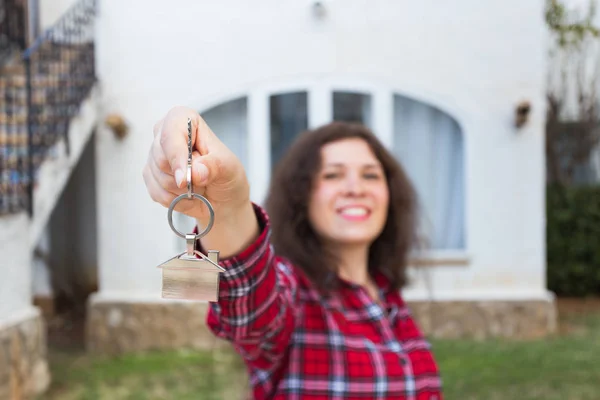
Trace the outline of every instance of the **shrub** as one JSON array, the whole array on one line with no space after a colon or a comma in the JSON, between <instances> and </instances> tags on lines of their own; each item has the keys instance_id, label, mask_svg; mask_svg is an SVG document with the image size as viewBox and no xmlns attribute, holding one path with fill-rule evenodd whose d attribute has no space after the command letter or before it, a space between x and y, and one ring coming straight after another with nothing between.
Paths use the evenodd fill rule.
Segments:
<instances>
[{"instance_id":1,"label":"shrub","mask_svg":"<svg viewBox=\"0 0 600 400\"><path fill-rule=\"evenodd\" d=\"M570 296L581 297L591 295L600 295L600 186L565 187L558 185L547 186L547 201L546 205L547 221L547 271L548 289L561 296Z\"/></svg>"}]
</instances>

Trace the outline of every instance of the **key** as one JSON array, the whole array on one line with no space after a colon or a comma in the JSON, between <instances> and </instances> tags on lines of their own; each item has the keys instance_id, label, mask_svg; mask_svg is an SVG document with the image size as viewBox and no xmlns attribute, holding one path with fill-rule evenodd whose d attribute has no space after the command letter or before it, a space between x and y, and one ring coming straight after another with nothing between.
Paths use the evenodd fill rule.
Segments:
<instances>
[{"instance_id":1,"label":"key","mask_svg":"<svg viewBox=\"0 0 600 400\"><path fill-rule=\"evenodd\" d=\"M218 301L220 273L225 271L219 264L219 252L215 250L208 250L206 256L196 249L197 240L209 232L214 222L214 211L212 206L206 198L194 192L191 177L192 160L191 131L191 119L188 119L188 152L187 175L187 192L175 198L170 205L168 211L168 223L176 235L186 240L186 251L164 262L158 266L162 271L162 298L169 299L178 299L214 302ZM191 233L185 235L174 227L172 216L173 211L177 203L184 199L203 201L209 210L209 222L206 228L197 234Z\"/></svg>"}]
</instances>

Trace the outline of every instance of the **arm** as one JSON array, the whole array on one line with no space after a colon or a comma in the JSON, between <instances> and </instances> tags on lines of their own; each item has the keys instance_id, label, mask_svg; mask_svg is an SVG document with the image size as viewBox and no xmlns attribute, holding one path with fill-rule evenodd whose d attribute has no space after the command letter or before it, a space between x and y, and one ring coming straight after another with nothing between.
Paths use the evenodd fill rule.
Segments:
<instances>
[{"instance_id":1,"label":"arm","mask_svg":"<svg viewBox=\"0 0 600 400\"><path fill-rule=\"evenodd\" d=\"M277 266L269 241L269 228L268 219L262 210L251 203L249 185L242 163L213 132L195 110L184 107L174 107L155 125L154 138L143 173L144 180L151 198L167 208L177 195L187 192L187 185L184 179L190 154L188 144L192 145L192 172L191 177L195 192L203 195L212 204L215 214L215 223L209 233L201 239L200 248L219 250L223 265L227 271L221 275L219 302L212 304L208 319L209 325L218 336L232 341L246 360L259 368L273 367L283 354L294 328L293 300L296 292L296 280ZM209 215L207 208L199 201L180 202L174 209L198 220L198 226L205 226Z\"/></svg>"},{"instance_id":2,"label":"arm","mask_svg":"<svg viewBox=\"0 0 600 400\"><path fill-rule=\"evenodd\" d=\"M270 233L268 217L260 207L253 205L252 210L258 233L257 238L234 256L225 259L220 263L227 271L221 274L218 303L211 303L207 320L209 328L219 337L230 341L247 362L260 369L270 370L281 361L295 327L295 308L297 285L295 277L288 268L277 261L269 241ZM217 248L218 241L215 239L206 244L203 239L202 248ZM229 238L242 236L233 233ZM228 236L222 236L225 242Z\"/></svg>"},{"instance_id":3,"label":"arm","mask_svg":"<svg viewBox=\"0 0 600 400\"><path fill-rule=\"evenodd\" d=\"M205 236L201 238L201 247L205 249L212 249L219 250L219 259L226 259L238 254L246 248L258 238L260 231L257 215L251 202L247 201L245 204L236 209L226 212L218 212L215 216L215 222L212 228ZM196 218L198 226L203 227L207 226L208 222L205 218Z\"/></svg>"}]
</instances>

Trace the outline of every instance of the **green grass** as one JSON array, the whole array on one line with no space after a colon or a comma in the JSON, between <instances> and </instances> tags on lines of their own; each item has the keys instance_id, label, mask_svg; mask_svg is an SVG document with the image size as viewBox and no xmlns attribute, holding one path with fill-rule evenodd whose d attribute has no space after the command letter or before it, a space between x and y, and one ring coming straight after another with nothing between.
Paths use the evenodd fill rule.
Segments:
<instances>
[{"instance_id":1,"label":"green grass","mask_svg":"<svg viewBox=\"0 0 600 400\"><path fill-rule=\"evenodd\" d=\"M226 399L238 399L243 390L247 389L245 370L238 357L230 352L217 350L206 352L178 351L130 355L114 358L91 357L78 353L51 351L50 357L53 379L51 389L39 399L57 400L96 400L189 399L221 400Z\"/></svg>"},{"instance_id":2,"label":"green grass","mask_svg":"<svg viewBox=\"0 0 600 400\"><path fill-rule=\"evenodd\" d=\"M587 320L587 328L581 333L544 340L523 342L493 341L478 342L472 341L433 341L435 355L439 362L443 378L446 399L467 400L475 399L498 400L502 399L529 400L533 399L556 400L596 400L600 398L600 316Z\"/></svg>"},{"instance_id":3,"label":"green grass","mask_svg":"<svg viewBox=\"0 0 600 400\"><path fill-rule=\"evenodd\" d=\"M434 351L442 372L445 400L469 400L473 399L498 400L528 400L533 399L556 400L596 400L600 398L600 312L591 316L571 320L568 324L570 333L543 340L531 341L507 341L433 340ZM53 379L52 387L41 400L87 400L198 399L207 400L242 399L241 393L248 391L244 367L237 356L224 350L209 352L180 351L132 355L116 358L96 358L77 353L51 351L50 356Z\"/></svg>"}]
</instances>

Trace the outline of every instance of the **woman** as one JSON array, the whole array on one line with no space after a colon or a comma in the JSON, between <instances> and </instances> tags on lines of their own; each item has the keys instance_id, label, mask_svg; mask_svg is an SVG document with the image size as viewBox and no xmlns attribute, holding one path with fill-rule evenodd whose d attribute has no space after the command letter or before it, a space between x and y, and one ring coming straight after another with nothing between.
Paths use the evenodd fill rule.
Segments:
<instances>
[{"instance_id":1,"label":"woman","mask_svg":"<svg viewBox=\"0 0 600 400\"><path fill-rule=\"evenodd\" d=\"M362 126L337 122L301 135L279 164L272 180L265 210L250 201L248 182L242 164L193 110L179 107L171 110L154 128L155 139L143 174L150 196L165 207L187 188L183 178L187 159L187 119L191 117L193 126L193 179L195 191L207 197L215 209L216 220L211 232L201 239L200 248L219 250L224 268L220 284L219 302L211 303L207 323L216 335L232 342L248 366L255 399L393 399L442 400L439 373L428 344L420 332L401 297L400 290L405 283L406 260L415 236L415 195L407 177L394 159L371 133ZM201 202L182 202L177 210L195 218L200 226L207 226L207 211Z\"/></svg>"}]
</instances>

